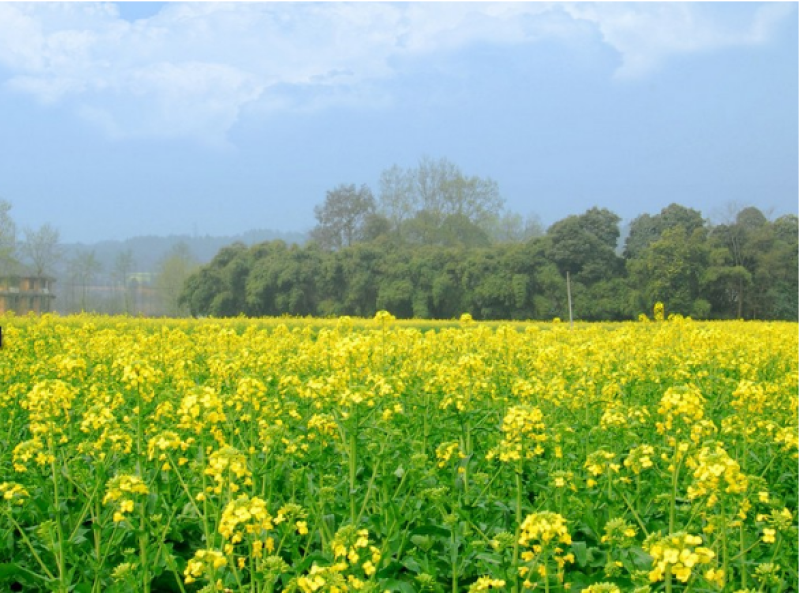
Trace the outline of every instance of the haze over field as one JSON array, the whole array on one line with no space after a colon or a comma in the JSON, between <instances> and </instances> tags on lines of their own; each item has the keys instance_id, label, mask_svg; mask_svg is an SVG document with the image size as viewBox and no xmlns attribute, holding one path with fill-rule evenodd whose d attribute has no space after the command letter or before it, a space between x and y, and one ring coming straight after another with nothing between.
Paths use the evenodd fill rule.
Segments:
<instances>
[{"instance_id":1,"label":"haze over field","mask_svg":"<svg viewBox=\"0 0 800 593\"><path fill-rule=\"evenodd\" d=\"M773 216L798 211L798 8L796 3L398 3L1 3L0 11L0 198L10 201L19 227L53 224L66 242L88 242L150 234L194 233L231 236L256 227L305 232L315 224L313 209L338 183L368 184L377 195L380 172L392 166L412 167L424 156L447 158L469 174L496 179L508 210L540 216L545 225L596 205L611 209L625 220L678 202L712 216L731 202L756 206Z\"/></svg>"}]
</instances>

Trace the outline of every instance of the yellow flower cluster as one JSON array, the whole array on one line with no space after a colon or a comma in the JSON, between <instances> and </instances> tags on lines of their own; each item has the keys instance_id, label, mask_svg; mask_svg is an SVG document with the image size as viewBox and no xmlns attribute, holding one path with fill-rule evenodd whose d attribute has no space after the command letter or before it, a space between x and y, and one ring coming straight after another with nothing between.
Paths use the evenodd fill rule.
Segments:
<instances>
[{"instance_id":1,"label":"yellow flower cluster","mask_svg":"<svg viewBox=\"0 0 800 593\"><path fill-rule=\"evenodd\" d=\"M649 410L645 407L639 406L627 406L619 402L614 402L607 406L600 421L600 425L602 429L619 428L628 428L639 425L646 425L649 420L650 414Z\"/></svg>"},{"instance_id":2,"label":"yellow flower cluster","mask_svg":"<svg viewBox=\"0 0 800 593\"><path fill-rule=\"evenodd\" d=\"M477 593L494 589L501 589L505 587L506 581L499 579L494 579L487 576L482 576L468 588L469 593Z\"/></svg>"},{"instance_id":3,"label":"yellow flower cluster","mask_svg":"<svg viewBox=\"0 0 800 593\"><path fill-rule=\"evenodd\" d=\"M694 385L684 385L668 388L661 398L658 413L664 417L664 421L656 424L658 432L662 434L668 433L681 434L691 427L693 423L703 418L704 412L705 399L699 389Z\"/></svg>"},{"instance_id":4,"label":"yellow flower cluster","mask_svg":"<svg viewBox=\"0 0 800 593\"><path fill-rule=\"evenodd\" d=\"M629 452L623 463L624 466L634 472L634 474L639 475L643 471L651 468L654 466L652 458L655 453L654 447L650 445L642 445L637 447L632 448Z\"/></svg>"},{"instance_id":5,"label":"yellow flower cluster","mask_svg":"<svg viewBox=\"0 0 800 593\"><path fill-rule=\"evenodd\" d=\"M307 574L297 577L294 581L298 589L304 593L313 593L319 591L334 593L345 593L349 591L359 591L374 590L374 584L368 586L368 580L374 576L381 558L380 549L369 544L369 534L367 529L357 529L350 524L339 528L331 542L331 547L334 557L334 563L329 566L312 565Z\"/></svg>"},{"instance_id":6,"label":"yellow flower cluster","mask_svg":"<svg viewBox=\"0 0 800 593\"><path fill-rule=\"evenodd\" d=\"M163 462L162 471L170 471L170 466L168 459L168 452L171 451L185 452L194 440L191 436L188 440L183 440L177 432L171 430L167 430L160 433L148 441L148 460L152 460L157 456L158 460ZM178 460L178 465L184 465L189 460L181 456Z\"/></svg>"},{"instance_id":7,"label":"yellow flower cluster","mask_svg":"<svg viewBox=\"0 0 800 593\"><path fill-rule=\"evenodd\" d=\"M633 525L621 518L615 518L608 521L604 528L604 534L601 538L601 542L617 547L624 548L630 547L633 543L636 534L636 530Z\"/></svg>"},{"instance_id":8,"label":"yellow flower cluster","mask_svg":"<svg viewBox=\"0 0 800 593\"><path fill-rule=\"evenodd\" d=\"M133 361L119 361L114 365L121 368L121 381L126 388L140 393L147 402L154 396L154 385L159 381L159 373L155 370L146 362L142 360L137 360Z\"/></svg>"},{"instance_id":9,"label":"yellow flower cluster","mask_svg":"<svg viewBox=\"0 0 800 593\"><path fill-rule=\"evenodd\" d=\"M459 441L455 441L453 442L445 442L438 445L435 453L438 460L437 464L439 468L444 468L454 456L460 460L465 459L466 455L461 451Z\"/></svg>"},{"instance_id":10,"label":"yellow flower cluster","mask_svg":"<svg viewBox=\"0 0 800 593\"><path fill-rule=\"evenodd\" d=\"M184 582L189 585L204 576L211 576L209 580L214 581L214 576L218 570L226 566L227 562L226 556L219 551L213 550L201 549L196 552L193 558L188 561L184 573L185 578Z\"/></svg>"},{"instance_id":11,"label":"yellow flower cluster","mask_svg":"<svg viewBox=\"0 0 800 593\"><path fill-rule=\"evenodd\" d=\"M519 536L519 544L523 546L530 547L541 545L546 545L552 543L571 544L572 540L567 527L565 518L560 514L547 511L530 514L524 519L520 527Z\"/></svg>"},{"instance_id":12,"label":"yellow flower cluster","mask_svg":"<svg viewBox=\"0 0 800 593\"><path fill-rule=\"evenodd\" d=\"M694 481L688 488L687 494L690 499L706 497L706 507L712 507L718 502L720 493L737 494L743 493L747 489L748 481L747 476L742 473L738 462L730 458L723 446L718 443L711 447L703 447L695 459L690 460L687 465L695 468L693 473Z\"/></svg>"},{"instance_id":13,"label":"yellow flower cluster","mask_svg":"<svg viewBox=\"0 0 800 593\"><path fill-rule=\"evenodd\" d=\"M149 489L139 476L123 474L113 477L107 484L106 489L106 493L103 499L103 504L114 504L117 510L114 513L113 518L114 522L122 522L134 509L134 495L145 496L149 494Z\"/></svg>"},{"instance_id":14,"label":"yellow flower cluster","mask_svg":"<svg viewBox=\"0 0 800 593\"><path fill-rule=\"evenodd\" d=\"M615 454L606 450L600 449L589 454L584 465L588 472L594 476L598 476L602 475L608 471L614 473L618 473L620 469L620 464L610 462L617 457Z\"/></svg>"},{"instance_id":15,"label":"yellow flower cluster","mask_svg":"<svg viewBox=\"0 0 800 593\"><path fill-rule=\"evenodd\" d=\"M369 533L367 529L357 529L351 525L345 525L337 531L331 543L331 547L334 558L346 560L352 565L361 564L364 573L368 576L374 574L377 564L381 558L380 549L369 544ZM368 559L362 563L362 554L367 554Z\"/></svg>"},{"instance_id":16,"label":"yellow flower cluster","mask_svg":"<svg viewBox=\"0 0 800 593\"><path fill-rule=\"evenodd\" d=\"M396 319L394 315L385 310L381 310L376 313L374 317L374 321L380 326L384 327L393 323Z\"/></svg>"},{"instance_id":17,"label":"yellow flower cluster","mask_svg":"<svg viewBox=\"0 0 800 593\"><path fill-rule=\"evenodd\" d=\"M265 541L268 537L266 533L274 528L272 517L267 510L266 502L258 497L249 497L246 493L228 503L224 509L217 529L224 539L235 545L243 541L247 535L255 537L251 538Z\"/></svg>"},{"instance_id":18,"label":"yellow flower cluster","mask_svg":"<svg viewBox=\"0 0 800 593\"><path fill-rule=\"evenodd\" d=\"M663 303L659 301L655 303L653 310L653 314L654 320L659 322L664 321L665 317L665 308Z\"/></svg>"},{"instance_id":19,"label":"yellow flower cluster","mask_svg":"<svg viewBox=\"0 0 800 593\"><path fill-rule=\"evenodd\" d=\"M683 532L678 532L659 539L650 544L647 551L653 558L653 568L649 574L650 582L657 582L665 579L666 574L672 574L680 581L685 583L689 580L693 568L702 564L709 564L716 555L710 548L700 546L703 542L701 537Z\"/></svg>"},{"instance_id":20,"label":"yellow flower cluster","mask_svg":"<svg viewBox=\"0 0 800 593\"><path fill-rule=\"evenodd\" d=\"M9 502L13 505L19 506L24 504L25 499L29 498L30 496L29 492L20 484L12 482L4 482L0 484L0 495L2 495L2 499Z\"/></svg>"},{"instance_id":21,"label":"yellow flower cluster","mask_svg":"<svg viewBox=\"0 0 800 593\"><path fill-rule=\"evenodd\" d=\"M206 490L220 495L227 486L233 494L241 488L234 480L243 478L244 485L252 485L251 473L247 466L247 457L234 447L230 446L225 446L220 449L213 451L209 457L204 473L214 479L216 485Z\"/></svg>"},{"instance_id":22,"label":"yellow flower cluster","mask_svg":"<svg viewBox=\"0 0 800 593\"><path fill-rule=\"evenodd\" d=\"M55 456L46 448L43 440L37 436L31 439L23 441L16 445L13 451L13 462L15 471L22 474L28 470L27 464L32 458L38 466L43 466L51 463L55 461Z\"/></svg>"},{"instance_id":23,"label":"yellow flower cluster","mask_svg":"<svg viewBox=\"0 0 800 593\"><path fill-rule=\"evenodd\" d=\"M28 411L30 431L34 436L43 435L49 439L61 435L59 441L66 442L65 429L70 428L70 410L76 394L76 389L59 379L41 381L35 384L31 390L21 402L21 407Z\"/></svg>"},{"instance_id":24,"label":"yellow flower cluster","mask_svg":"<svg viewBox=\"0 0 800 593\"><path fill-rule=\"evenodd\" d=\"M502 427L503 438L499 445L487 454L487 460L497 458L502 462L518 461L524 459L531 459L544 453L542 443L547 440L542 412L538 407L526 404L513 406L507 412L503 420Z\"/></svg>"},{"instance_id":25,"label":"yellow flower cluster","mask_svg":"<svg viewBox=\"0 0 800 593\"><path fill-rule=\"evenodd\" d=\"M206 386L185 395L182 399L177 413L179 421L177 427L183 429L189 429L200 435L208 427L213 427L226 420L223 402L219 395L210 387Z\"/></svg>"},{"instance_id":26,"label":"yellow flower cluster","mask_svg":"<svg viewBox=\"0 0 800 593\"><path fill-rule=\"evenodd\" d=\"M762 536L762 541L770 544L775 543L777 533L789 530L793 522L793 516L791 511L787 507L781 510L773 509L769 514L765 513L761 513L756 516L756 520L762 524L768 525L768 527L763 527Z\"/></svg>"},{"instance_id":27,"label":"yellow flower cluster","mask_svg":"<svg viewBox=\"0 0 800 593\"><path fill-rule=\"evenodd\" d=\"M347 580L341 573L346 569L346 563L343 567L339 565L324 567L314 564L310 569L307 575L300 576L295 581L298 588L304 593L314 593L318 591L324 591L330 593L344 593L349 591Z\"/></svg>"}]
</instances>

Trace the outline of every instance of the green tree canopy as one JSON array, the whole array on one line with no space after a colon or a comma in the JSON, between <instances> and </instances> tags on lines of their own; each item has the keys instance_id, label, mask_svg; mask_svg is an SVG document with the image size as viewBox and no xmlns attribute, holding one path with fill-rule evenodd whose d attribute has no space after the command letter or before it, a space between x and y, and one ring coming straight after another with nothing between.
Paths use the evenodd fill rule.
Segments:
<instances>
[{"instance_id":1,"label":"green tree canopy","mask_svg":"<svg viewBox=\"0 0 800 593\"><path fill-rule=\"evenodd\" d=\"M358 188L353 184L343 184L327 192L325 202L315 207L314 213L318 223L311 232L311 236L323 249L334 250L349 246L363 239L365 226L370 216L375 213L376 205L371 191L365 184Z\"/></svg>"}]
</instances>

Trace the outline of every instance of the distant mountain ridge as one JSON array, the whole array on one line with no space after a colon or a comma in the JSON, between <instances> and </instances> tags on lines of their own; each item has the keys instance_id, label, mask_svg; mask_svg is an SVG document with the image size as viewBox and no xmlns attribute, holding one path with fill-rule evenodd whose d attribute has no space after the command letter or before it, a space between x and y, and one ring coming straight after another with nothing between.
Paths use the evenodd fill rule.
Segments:
<instances>
[{"instance_id":1,"label":"distant mountain ridge","mask_svg":"<svg viewBox=\"0 0 800 593\"><path fill-rule=\"evenodd\" d=\"M155 271L159 263L177 243L185 243L200 264L209 263L220 249L237 242L252 245L266 241L281 240L289 244L295 243L302 245L307 241L307 235L299 232L284 232L271 229L253 229L237 235L219 236L203 235L203 236L184 234L180 235L158 236L154 235L138 236L122 240L106 240L93 243L63 243L65 260L70 260L77 252L93 250L103 269L102 276L114 268L114 262L118 254L130 249L133 255L136 271L143 272Z\"/></svg>"}]
</instances>

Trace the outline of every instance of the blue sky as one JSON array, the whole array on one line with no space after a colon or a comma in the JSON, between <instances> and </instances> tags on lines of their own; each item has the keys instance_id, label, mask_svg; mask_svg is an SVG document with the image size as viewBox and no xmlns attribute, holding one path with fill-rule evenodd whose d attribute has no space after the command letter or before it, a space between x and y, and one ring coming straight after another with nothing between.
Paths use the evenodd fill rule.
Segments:
<instances>
[{"instance_id":1,"label":"blue sky","mask_svg":"<svg viewBox=\"0 0 800 593\"><path fill-rule=\"evenodd\" d=\"M773 217L798 211L798 3L301 3L0 3L0 197L13 203L12 214L20 227L55 224L65 241L91 241L147 234L234 234L258 227L300 232L314 226L313 207L340 183L368 184L377 195L380 172L392 166L413 167L424 156L449 159L467 174L496 179L508 210L538 216L546 225L596 205L614 210L625 221L675 202L701 210L708 217L722 217L731 204L758 206Z\"/></svg>"}]
</instances>

